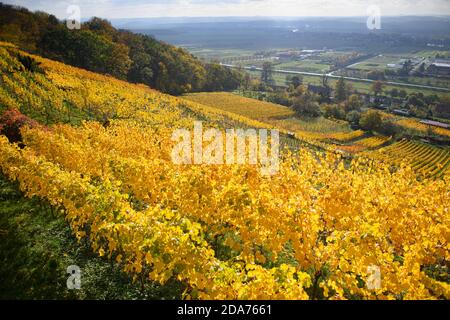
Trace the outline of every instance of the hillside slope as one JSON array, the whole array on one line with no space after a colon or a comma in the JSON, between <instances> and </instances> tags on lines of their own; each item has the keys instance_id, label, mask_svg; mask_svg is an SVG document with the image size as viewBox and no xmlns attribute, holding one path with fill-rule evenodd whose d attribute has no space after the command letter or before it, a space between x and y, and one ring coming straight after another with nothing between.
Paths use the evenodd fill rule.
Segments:
<instances>
[{"instance_id":1,"label":"hillside slope","mask_svg":"<svg viewBox=\"0 0 450 320\"><path fill-rule=\"evenodd\" d=\"M48 202L57 214L64 219L75 237L89 246L94 254L108 260L137 282L149 280L162 284L174 281L183 287L182 298L208 299L442 299L450 297L448 270L449 198L448 176L436 181L418 181L411 168L404 166L393 172L390 166L361 160L344 163L338 155L306 149L281 153L278 173L271 176L264 175L259 168L264 164L196 165L176 165L171 157L175 144L172 135L176 128L192 129L195 120L202 120L205 126L219 129L244 127L265 128L264 123L231 113L162 94L147 87L128 83L37 57L43 73L28 71L19 60L18 50L3 43L0 49L2 77L0 97L1 110L14 107L40 121L41 125L21 129L22 146L11 144L5 136L0 136L0 171L10 180L15 182L26 197ZM378 268L384 277L378 286L372 287L370 277L372 268Z\"/></svg>"},{"instance_id":2,"label":"hillside slope","mask_svg":"<svg viewBox=\"0 0 450 320\"><path fill-rule=\"evenodd\" d=\"M43 56L92 71L111 75L117 78L136 83L143 83L164 92L175 94L203 90L234 90L240 85L241 72L223 67L218 64L204 64L185 50L157 40L149 36L116 29L106 20L95 17L82 24L79 29L69 29L64 21L59 21L55 16L41 12L33 13L24 8L4 4L0 3L0 41L7 41L15 44L29 52L36 53Z\"/></svg>"}]
</instances>

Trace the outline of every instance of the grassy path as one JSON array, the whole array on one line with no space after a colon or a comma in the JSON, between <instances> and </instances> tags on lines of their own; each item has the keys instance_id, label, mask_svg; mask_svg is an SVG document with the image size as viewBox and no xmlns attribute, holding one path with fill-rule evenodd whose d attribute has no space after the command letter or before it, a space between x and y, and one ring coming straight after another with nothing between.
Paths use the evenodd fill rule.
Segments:
<instances>
[{"instance_id":1,"label":"grassy path","mask_svg":"<svg viewBox=\"0 0 450 320\"><path fill-rule=\"evenodd\" d=\"M132 280L120 270L118 265L98 256L94 255L85 242L78 243L72 235L67 223L61 218L56 216L53 208L37 199L26 199L18 190L14 183L9 182L0 173L0 299L120 299L180 299L182 290L181 285L175 281L162 286L158 285L147 280L133 284ZM68 290L66 284L68 276L66 270L69 265L78 265L81 269L81 290Z\"/></svg>"}]
</instances>

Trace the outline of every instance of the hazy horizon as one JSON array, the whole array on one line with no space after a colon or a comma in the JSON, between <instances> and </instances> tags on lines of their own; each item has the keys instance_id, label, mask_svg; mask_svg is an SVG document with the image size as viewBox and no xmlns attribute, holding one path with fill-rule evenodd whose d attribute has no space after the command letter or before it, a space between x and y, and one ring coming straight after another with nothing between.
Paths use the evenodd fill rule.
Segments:
<instances>
[{"instance_id":1,"label":"hazy horizon","mask_svg":"<svg viewBox=\"0 0 450 320\"><path fill-rule=\"evenodd\" d=\"M382 16L391 17L405 17L409 16L420 17L446 17L450 15L450 0L382 0L374 1L352 0L216 0L132 0L121 1L115 0L101 0L97 1L79 0L75 1L13 0L0 1L9 4L21 6L33 11L44 11L55 15L62 20L68 18L67 8L72 5L80 6L81 15L84 19L96 16L108 19L150 19L173 18L291 18L340 18L367 17L369 6L377 6L380 10Z\"/></svg>"}]
</instances>

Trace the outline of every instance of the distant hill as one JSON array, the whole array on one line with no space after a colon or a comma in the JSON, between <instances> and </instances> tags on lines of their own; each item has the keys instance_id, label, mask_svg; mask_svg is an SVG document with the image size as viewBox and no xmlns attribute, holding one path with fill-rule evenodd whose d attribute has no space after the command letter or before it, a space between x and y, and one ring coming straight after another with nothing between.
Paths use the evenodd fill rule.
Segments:
<instances>
[{"instance_id":1,"label":"distant hill","mask_svg":"<svg viewBox=\"0 0 450 320\"><path fill-rule=\"evenodd\" d=\"M392 17L383 16L381 20L381 30L368 30L367 25L367 17L332 17L288 18L272 17L184 18L112 19L114 26L154 36L155 38L177 45L188 45L197 47L218 48L235 48L251 50L264 50L274 48L315 48L352 49L360 51L409 51L413 49L427 48L428 43L443 45L447 50L450 46L449 34L450 22L449 17L418 17L414 16Z\"/></svg>"}]
</instances>

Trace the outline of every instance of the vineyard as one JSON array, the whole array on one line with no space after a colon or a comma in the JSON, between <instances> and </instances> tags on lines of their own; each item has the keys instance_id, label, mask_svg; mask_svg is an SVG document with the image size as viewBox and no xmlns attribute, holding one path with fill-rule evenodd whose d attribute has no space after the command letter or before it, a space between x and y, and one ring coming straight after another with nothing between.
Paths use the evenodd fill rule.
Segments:
<instances>
[{"instance_id":1,"label":"vineyard","mask_svg":"<svg viewBox=\"0 0 450 320\"><path fill-rule=\"evenodd\" d=\"M449 272L450 232L448 169L450 158L448 149L428 148L419 143L403 142L386 147L378 156L388 155L403 160L408 158L416 169L443 177L437 180L419 180L411 167L400 163L395 171L390 164L361 157L345 163L337 154L303 148L294 152L283 150L278 175L263 176L257 165L176 165L171 160L173 128L192 128L194 121L201 120L208 126L220 129L232 127L266 128L264 115L258 115L254 109L240 115L227 108L217 108L162 94L142 85L135 85L34 56L45 72L34 73L24 70L17 57L18 49L2 46L0 50L1 85L0 90L0 109L15 108L37 120L42 124L21 130L22 146L10 143L5 136L0 136L0 170L9 179L16 182L27 197L47 200L67 222L77 240L88 241L95 254L117 264L136 280L145 279L163 284L173 279L184 285L183 299L444 299L450 298ZM298 131L295 135L314 144L325 140L352 141L362 137L364 132L317 133ZM375 137L359 141L368 149L383 145L389 138ZM382 276L380 287L370 287L369 278L373 267L379 268ZM291 116L287 111L273 107L269 117ZM424 160L429 158L435 166L417 162L419 151Z\"/></svg>"},{"instance_id":2,"label":"vineyard","mask_svg":"<svg viewBox=\"0 0 450 320\"><path fill-rule=\"evenodd\" d=\"M341 150L350 153L359 153L364 151L378 148L383 145L387 144L391 139L392 138L381 136L372 136L374 137L365 138L357 141L352 144L348 145L336 146L336 150Z\"/></svg>"},{"instance_id":3,"label":"vineyard","mask_svg":"<svg viewBox=\"0 0 450 320\"><path fill-rule=\"evenodd\" d=\"M420 123L419 121L411 119L402 119L396 122L396 124L406 128L415 130L422 133L426 133L430 132L434 134L442 136L448 138L450 137L450 130L443 128L434 127Z\"/></svg>"},{"instance_id":4,"label":"vineyard","mask_svg":"<svg viewBox=\"0 0 450 320\"><path fill-rule=\"evenodd\" d=\"M297 139L324 150L353 155L361 155L395 165L405 162L411 166L419 176L430 178L440 178L447 171L448 165L447 150L442 150L429 146L423 145L423 149L412 149L410 154L404 154L402 147L404 143L401 143L399 150L396 143L381 150L377 150L393 142L390 137L378 136L370 136L362 130L351 130L348 125L335 121L322 118L308 121L294 117L288 112L289 108L279 105L259 101L255 99L245 98L229 93L200 93L186 96L187 99L207 105L216 110L226 112L228 116L234 115L234 117L240 116L258 121L262 126L279 128L284 134L294 134ZM402 118L386 113L381 113L383 118L393 120L398 125L423 132L431 129L435 135L449 136L449 130L441 128L429 128L415 120ZM414 145L418 143L412 141L408 144Z\"/></svg>"},{"instance_id":5,"label":"vineyard","mask_svg":"<svg viewBox=\"0 0 450 320\"><path fill-rule=\"evenodd\" d=\"M292 132L307 132L323 134L329 133L332 134L338 132L343 133L347 133L351 130L347 122L341 123L320 117L318 118L309 118L304 120L299 118L291 117L292 118L280 119L271 119L265 120L269 123Z\"/></svg>"},{"instance_id":6,"label":"vineyard","mask_svg":"<svg viewBox=\"0 0 450 320\"><path fill-rule=\"evenodd\" d=\"M370 157L398 164L406 163L421 176L428 177L442 177L450 172L450 150L448 147L444 148L440 148L432 146L419 142L403 140L403 141L393 144L385 148L369 153Z\"/></svg>"},{"instance_id":7,"label":"vineyard","mask_svg":"<svg viewBox=\"0 0 450 320\"><path fill-rule=\"evenodd\" d=\"M326 142L334 141L347 142L361 137L365 134L362 130L355 131L351 131L347 123L343 124L338 122L322 118L305 121L294 117L295 113L289 108L279 105L239 96L229 93L201 93L199 94L192 94L185 96L186 99L200 103L209 106L213 108L240 115L266 124L266 127L275 127L287 133L294 133L297 138L326 149L328 149Z\"/></svg>"},{"instance_id":8,"label":"vineyard","mask_svg":"<svg viewBox=\"0 0 450 320\"><path fill-rule=\"evenodd\" d=\"M273 118L286 118L294 115L294 111L287 107L271 103L248 98L224 92L222 93L208 93L190 94L185 96L186 99L205 105L208 105L225 111L235 113L250 118L261 121Z\"/></svg>"}]
</instances>

